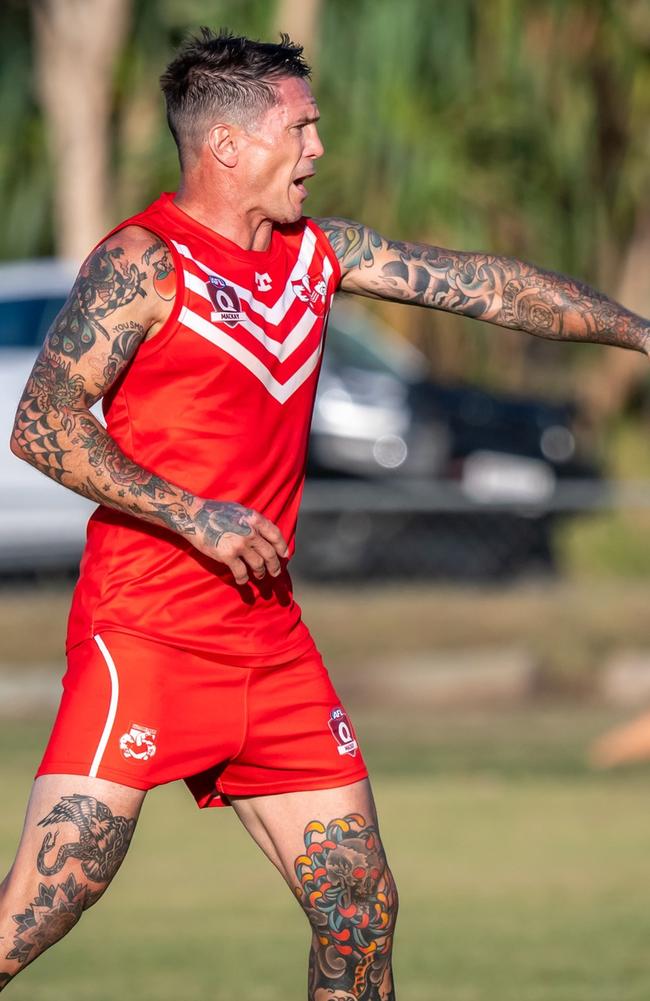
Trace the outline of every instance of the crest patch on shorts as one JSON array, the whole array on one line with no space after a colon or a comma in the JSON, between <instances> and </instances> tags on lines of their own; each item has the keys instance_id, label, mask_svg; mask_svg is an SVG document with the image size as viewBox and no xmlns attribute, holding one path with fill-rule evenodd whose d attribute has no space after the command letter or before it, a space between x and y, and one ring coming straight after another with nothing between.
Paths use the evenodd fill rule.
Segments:
<instances>
[{"instance_id":1,"label":"crest patch on shorts","mask_svg":"<svg viewBox=\"0 0 650 1001\"><path fill-rule=\"evenodd\" d=\"M120 737L119 744L122 755L127 759L132 758L145 761L150 759L155 755L157 748L155 743L157 735L157 730L137 724L131 724L129 731Z\"/></svg>"},{"instance_id":2,"label":"crest patch on shorts","mask_svg":"<svg viewBox=\"0 0 650 1001\"><path fill-rule=\"evenodd\" d=\"M347 714L344 709L339 706L331 710L330 717L328 723L331 732L337 744L337 750L340 755L348 754L354 757L358 749L358 744L351 723Z\"/></svg>"}]
</instances>

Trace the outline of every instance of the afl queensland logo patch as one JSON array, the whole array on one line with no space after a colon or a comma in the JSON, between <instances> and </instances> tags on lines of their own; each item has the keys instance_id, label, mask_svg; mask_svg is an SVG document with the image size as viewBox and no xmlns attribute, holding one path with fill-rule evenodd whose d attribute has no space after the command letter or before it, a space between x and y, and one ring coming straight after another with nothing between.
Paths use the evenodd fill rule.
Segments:
<instances>
[{"instance_id":1,"label":"afl queensland logo patch","mask_svg":"<svg viewBox=\"0 0 650 1001\"><path fill-rule=\"evenodd\" d=\"M347 754L355 757L358 748L358 744L352 726L345 710L340 707L337 707L331 710L330 717L328 722L329 728L337 744L337 748L339 755Z\"/></svg>"},{"instance_id":2,"label":"afl queensland logo patch","mask_svg":"<svg viewBox=\"0 0 650 1001\"><path fill-rule=\"evenodd\" d=\"M220 277L211 275L206 283L208 291L214 310L210 315L211 321L225 324L234 328L244 317L239 299L235 289Z\"/></svg>"}]
</instances>

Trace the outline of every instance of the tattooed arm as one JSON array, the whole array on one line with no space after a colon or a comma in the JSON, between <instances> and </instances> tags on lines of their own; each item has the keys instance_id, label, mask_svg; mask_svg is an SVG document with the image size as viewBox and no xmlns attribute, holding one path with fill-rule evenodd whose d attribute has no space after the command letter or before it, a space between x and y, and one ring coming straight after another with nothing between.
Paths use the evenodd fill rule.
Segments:
<instances>
[{"instance_id":1,"label":"tattooed arm","mask_svg":"<svg viewBox=\"0 0 650 1001\"><path fill-rule=\"evenodd\" d=\"M11 442L11 451L53 479L96 502L173 530L206 555L228 565L239 585L247 582L250 568L257 577L281 572L278 556L286 556L286 544L276 526L256 512L238 504L199 497L141 467L125 454L89 410L126 371L142 342L156 335L170 313L173 294L173 261L167 246L149 231L129 226L104 242L84 263L67 302L53 324L31 373L17 410Z\"/></svg>"},{"instance_id":2,"label":"tattooed arm","mask_svg":"<svg viewBox=\"0 0 650 1001\"><path fill-rule=\"evenodd\" d=\"M371 229L344 219L329 218L316 220L326 234L342 268L342 289L347 292L445 310L550 339L597 342L631 349L650 353L650 323L593 289L577 281L512 258L443 249L439 247L387 240Z\"/></svg>"}]
</instances>

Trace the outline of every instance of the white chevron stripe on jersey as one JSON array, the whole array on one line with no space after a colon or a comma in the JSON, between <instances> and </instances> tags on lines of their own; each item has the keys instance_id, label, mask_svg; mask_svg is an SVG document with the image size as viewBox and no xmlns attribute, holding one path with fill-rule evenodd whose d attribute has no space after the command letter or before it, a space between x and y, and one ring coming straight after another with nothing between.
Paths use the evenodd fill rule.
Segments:
<instances>
[{"instance_id":1,"label":"white chevron stripe on jersey","mask_svg":"<svg viewBox=\"0 0 650 1001\"><path fill-rule=\"evenodd\" d=\"M172 241L179 253L188 260L192 261L206 275L224 278L236 291L240 299L245 301L251 308L268 322L277 325L282 321L295 299L291 282L302 279L308 270L313 258L316 242L316 236L309 227L305 227L298 257L288 278L284 289L279 298L273 306L269 306L259 301L250 290L239 285L210 268L194 257L186 245ZM332 266L326 257L327 263L332 274Z\"/></svg>"},{"instance_id":2,"label":"white chevron stripe on jersey","mask_svg":"<svg viewBox=\"0 0 650 1001\"><path fill-rule=\"evenodd\" d=\"M223 330L187 308L183 306L179 315L178 322L219 347L246 367L265 387L268 391L279 403L284 404L309 377L317 366L322 351L323 339L321 335L317 348L296 372L284 383L280 383L263 363L245 347Z\"/></svg>"},{"instance_id":3,"label":"white chevron stripe on jersey","mask_svg":"<svg viewBox=\"0 0 650 1001\"><path fill-rule=\"evenodd\" d=\"M304 341L319 318L308 307L298 322L291 332L283 342L278 341L271 337L248 316L238 322L240 326L247 331L281 362L287 359ZM206 300L211 302L206 283L191 272L183 270L184 278L186 287ZM329 260L325 259L323 263L323 279L327 285L334 269Z\"/></svg>"}]
</instances>

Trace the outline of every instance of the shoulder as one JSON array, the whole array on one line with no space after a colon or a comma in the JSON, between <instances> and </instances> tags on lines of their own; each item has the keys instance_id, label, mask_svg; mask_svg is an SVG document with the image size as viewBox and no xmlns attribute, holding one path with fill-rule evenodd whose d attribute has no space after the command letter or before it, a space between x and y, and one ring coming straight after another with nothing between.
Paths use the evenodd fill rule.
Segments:
<instances>
[{"instance_id":1,"label":"shoulder","mask_svg":"<svg viewBox=\"0 0 650 1001\"><path fill-rule=\"evenodd\" d=\"M174 258L169 245L159 235L140 225L127 224L108 235L88 256L81 267L78 280L83 286L96 289L101 286L123 291L129 288L132 294L130 298L136 305L141 299L148 306L157 307L160 301L170 301L174 296L176 286ZM123 295L117 297L124 301Z\"/></svg>"},{"instance_id":2,"label":"shoulder","mask_svg":"<svg viewBox=\"0 0 650 1001\"><path fill-rule=\"evenodd\" d=\"M368 266L374 262L374 255L385 247L385 240L373 229L361 223L341 217L326 217L312 220L321 229L327 238L339 262L343 275L355 268Z\"/></svg>"},{"instance_id":3,"label":"shoulder","mask_svg":"<svg viewBox=\"0 0 650 1001\"><path fill-rule=\"evenodd\" d=\"M139 225L131 224L126 225L113 231L93 250L87 259L89 262L93 257L109 254L116 261L123 259L141 263L147 265L150 258L159 249L169 249L168 244L160 236L148 229Z\"/></svg>"}]
</instances>

